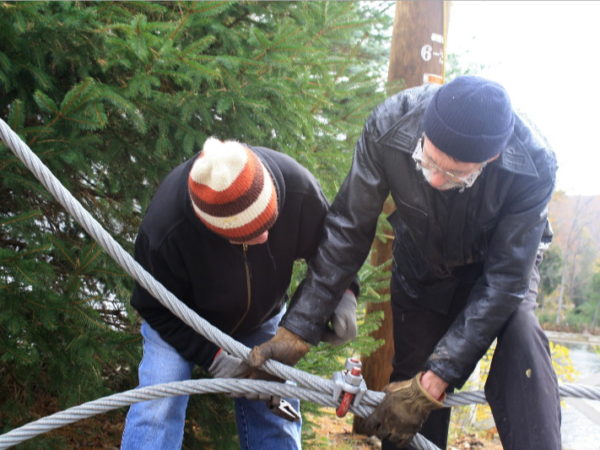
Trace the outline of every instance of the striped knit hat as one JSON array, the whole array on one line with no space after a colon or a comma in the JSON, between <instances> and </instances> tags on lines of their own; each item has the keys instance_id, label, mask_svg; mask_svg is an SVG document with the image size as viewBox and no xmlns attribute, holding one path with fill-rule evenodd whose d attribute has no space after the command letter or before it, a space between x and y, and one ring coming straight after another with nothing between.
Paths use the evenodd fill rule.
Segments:
<instances>
[{"instance_id":1,"label":"striped knit hat","mask_svg":"<svg viewBox=\"0 0 600 450\"><path fill-rule=\"evenodd\" d=\"M249 148L235 141L222 141L209 137L194 162L188 178L188 189L196 215L209 229L229 240L244 242L259 236L273 225L278 215L277 193L271 175L259 159Z\"/></svg>"}]
</instances>

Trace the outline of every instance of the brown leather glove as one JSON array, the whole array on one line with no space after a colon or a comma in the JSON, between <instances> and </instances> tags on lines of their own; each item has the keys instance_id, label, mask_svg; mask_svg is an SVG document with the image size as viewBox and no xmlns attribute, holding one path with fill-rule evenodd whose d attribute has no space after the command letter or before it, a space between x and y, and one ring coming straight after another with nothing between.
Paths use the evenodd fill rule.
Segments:
<instances>
[{"instance_id":1,"label":"brown leather glove","mask_svg":"<svg viewBox=\"0 0 600 450\"><path fill-rule=\"evenodd\" d=\"M382 401L368 418L365 424L368 430L382 439L387 439L400 448L407 446L419 430L431 411L443 407L442 403L432 397L429 393L425 391L420 382L423 372L419 372L416 376L409 380L390 383L383 389L387 394Z\"/></svg>"},{"instance_id":2,"label":"brown leather glove","mask_svg":"<svg viewBox=\"0 0 600 450\"><path fill-rule=\"evenodd\" d=\"M311 346L297 335L280 326L274 337L262 344L253 348L248 357L248 363L252 368L257 369L268 359L273 359L293 367L309 350Z\"/></svg>"}]
</instances>

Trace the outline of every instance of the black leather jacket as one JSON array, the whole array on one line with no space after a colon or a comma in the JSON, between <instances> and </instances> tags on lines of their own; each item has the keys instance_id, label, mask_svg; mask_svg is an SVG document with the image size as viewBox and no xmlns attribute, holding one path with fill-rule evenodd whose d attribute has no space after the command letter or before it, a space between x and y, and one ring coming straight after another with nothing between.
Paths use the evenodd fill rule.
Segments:
<instances>
[{"instance_id":1,"label":"black leather jacket","mask_svg":"<svg viewBox=\"0 0 600 450\"><path fill-rule=\"evenodd\" d=\"M554 154L540 143L520 118L516 117L515 129L507 147L498 159L488 165L472 187L461 192L455 190L442 192L431 187L416 168L411 155L422 133L422 115L437 86L423 86L404 91L388 99L376 109L368 120L356 148L352 167L325 220L324 236L316 255L311 261L307 278L295 295L291 307L282 324L311 343L318 342L327 317L335 307L335 301L365 260L375 233L377 220L385 200L390 193L398 210L389 218L395 230L394 257L394 276L407 293L417 299L427 298L430 303L424 306L444 312L452 295L458 269L479 262L482 271L463 309L428 359L426 366L452 385L460 386L528 291L529 277L543 233L547 229L547 207L555 182L556 162Z\"/></svg>"}]
</instances>

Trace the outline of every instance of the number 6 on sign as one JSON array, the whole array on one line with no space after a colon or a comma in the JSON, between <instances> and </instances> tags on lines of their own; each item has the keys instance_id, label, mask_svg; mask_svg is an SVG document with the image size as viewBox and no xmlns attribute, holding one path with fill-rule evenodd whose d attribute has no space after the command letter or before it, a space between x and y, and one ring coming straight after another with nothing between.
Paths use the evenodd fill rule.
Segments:
<instances>
[{"instance_id":1,"label":"number 6 on sign","mask_svg":"<svg viewBox=\"0 0 600 450\"><path fill-rule=\"evenodd\" d=\"M421 47L421 58L425 61L430 61L432 57L432 46L429 44L427 44Z\"/></svg>"}]
</instances>

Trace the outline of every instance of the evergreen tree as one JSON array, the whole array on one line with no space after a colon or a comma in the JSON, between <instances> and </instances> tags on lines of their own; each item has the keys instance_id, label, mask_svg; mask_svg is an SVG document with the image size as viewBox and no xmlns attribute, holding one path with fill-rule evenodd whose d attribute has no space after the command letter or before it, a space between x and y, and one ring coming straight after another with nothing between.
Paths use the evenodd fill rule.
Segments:
<instances>
[{"instance_id":1,"label":"evergreen tree","mask_svg":"<svg viewBox=\"0 0 600 450\"><path fill-rule=\"evenodd\" d=\"M560 248L554 245L544 252L543 260L539 267L540 275L540 285L538 298L538 302L542 308L544 305L544 299L552 294L560 284L562 273L562 267L563 263Z\"/></svg>"},{"instance_id":2,"label":"evergreen tree","mask_svg":"<svg viewBox=\"0 0 600 450\"><path fill-rule=\"evenodd\" d=\"M350 163L354 143L370 110L384 97L380 74L387 62L385 31L390 28L389 3L331 2L5 2L0 5L0 114L96 218L130 252L144 210L160 180L176 165L194 155L209 135L265 146L290 154L316 174L331 200ZM0 433L63 407L133 387L140 353L136 314L128 307L132 281L64 211L4 145L0 144L0 428ZM52 439L43 436L30 445L34 448L52 445ZM363 274L368 281L375 272L367 268ZM317 350L313 361L324 361Z\"/></svg>"}]
</instances>

